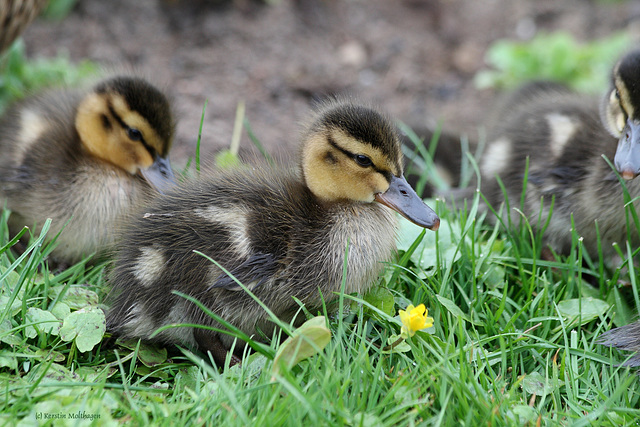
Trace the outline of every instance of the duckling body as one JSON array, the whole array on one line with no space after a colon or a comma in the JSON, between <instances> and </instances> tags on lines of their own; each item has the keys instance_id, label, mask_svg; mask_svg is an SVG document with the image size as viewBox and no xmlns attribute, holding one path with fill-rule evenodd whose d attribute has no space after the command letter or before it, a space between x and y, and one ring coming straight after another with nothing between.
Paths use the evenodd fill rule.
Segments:
<instances>
[{"instance_id":1,"label":"duckling body","mask_svg":"<svg viewBox=\"0 0 640 427\"><path fill-rule=\"evenodd\" d=\"M636 179L640 172L640 49L625 55L613 68L610 87L598 108L597 100L574 93L558 84L548 83L536 83L524 87L508 98L496 112L487 150L480 162L482 191L495 208L506 201L496 177L502 180L511 209L502 212L504 216L510 215L513 222L517 224L521 214L513 208L518 208L536 229L549 220L544 242L559 253L568 253L572 242L572 217L578 236L582 236L584 246L592 257L598 256L600 247L605 258L614 254L612 244L617 243L624 247L627 239L634 248L640 241L632 218L627 219L623 187L615 173L603 157L609 159L623 179L636 213L640 208L640 180ZM640 321L606 332L599 340L603 344L633 351L640 351ZM520 203L528 160L528 178L524 195L524 203ZM631 365L640 367L640 355L635 355L627 362Z\"/></svg>"},{"instance_id":2,"label":"duckling body","mask_svg":"<svg viewBox=\"0 0 640 427\"><path fill-rule=\"evenodd\" d=\"M522 88L507 99L495 116L497 123L491 127L486 151L479 163L481 175L481 190L491 205L497 209L505 202L505 195L497 177L503 182L509 207L503 210L504 220L509 214L514 225L521 222L521 211L534 228L541 228L552 215L543 239L557 253L568 253L572 243L572 221L588 252L594 256L598 254L597 221L603 252L613 254L612 243L622 244L627 238L623 190L615 174L603 157L613 160L616 153L617 140L602 124L597 100L571 91L562 85L551 83L533 83ZM631 180L627 186L633 197L640 194L640 184ZM528 179L524 188L525 173Z\"/></svg>"},{"instance_id":3,"label":"duckling body","mask_svg":"<svg viewBox=\"0 0 640 427\"><path fill-rule=\"evenodd\" d=\"M246 286L282 320L290 322L299 310L295 297L312 311L333 300L341 287L347 250L345 292L365 292L390 258L395 247L395 215L384 203L425 227L437 228L439 220L411 189L402 176L400 145L394 129L387 119L373 109L336 101L323 105L303 139L301 170L275 169L248 169L225 173L217 173L187 184L158 198L125 229L125 240L116 260L111 281L116 296L107 317L108 328L121 336L148 339L157 328L170 323L191 323L221 327L195 305L171 292L176 290L196 298L216 314L256 339L271 338L275 326L260 305L217 266L193 251L199 251L215 260ZM217 362L222 363L234 340L227 335L200 329L171 328L159 334L155 340L211 351Z\"/></svg>"},{"instance_id":4,"label":"duckling body","mask_svg":"<svg viewBox=\"0 0 640 427\"><path fill-rule=\"evenodd\" d=\"M38 14L43 7L47 4L47 0L0 0L0 54L4 52L23 31Z\"/></svg>"},{"instance_id":5,"label":"duckling body","mask_svg":"<svg viewBox=\"0 0 640 427\"><path fill-rule=\"evenodd\" d=\"M157 89L139 78L117 77L98 84L90 90L58 90L28 99L15 106L5 114L0 123L0 200L12 213L8 222L13 234L24 226L35 227L34 234L38 234L47 217L53 220L47 237L50 241L60 232L53 255L58 262L74 263L93 253L103 254L113 249L115 228L137 204L152 197L154 192L149 182L160 186L172 177L167 155L173 135L173 121L168 101Z\"/></svg>"}]
</instances>

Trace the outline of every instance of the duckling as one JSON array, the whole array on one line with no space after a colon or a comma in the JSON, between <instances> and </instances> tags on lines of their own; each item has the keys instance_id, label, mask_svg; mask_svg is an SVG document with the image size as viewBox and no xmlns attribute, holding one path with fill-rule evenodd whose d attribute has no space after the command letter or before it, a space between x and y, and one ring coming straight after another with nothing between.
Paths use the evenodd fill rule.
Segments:
<instances>
[{"instance_id":1,"label":"duckling","mask_svg":"<svg viewBox=\"0 0 640 427\"><path fill-rule=\"evenodd\" d=\"M176 188L157 198L127 226L110 278L113 302L107 316L107 328L120 337L149 339L160 326L175 323L199 324L224 329L195 305L171 291L179 291L197 299L214 313L254 338L271 337L275 327L266 313L231 277L196 251L203 253L216 261L249 289L284 322L301 321L295 297L313 311L335 299L343 281L343 270L346 264L345 293L364 292L370 287L395 249L395 210L416 224L435 230L439 225L439 218L417 195L403 177L401 146L395 128L386 116L374 109L345 99L334 99L321 104L303 134L299 168L251 168L227 172L218 172ZM202 328L168 328L153 339L166 344L177 344L210 352L216 363L222 364L235 339L226 334ZM243 351L244 343L235 346L236 353Z\"/></svg>"},{"instance_id":2,"label":"duckling","mask_svg":"<svg viewBox=\"0 0 640 427\"><path fill-rule=\"evenodd\" d=\"M618 63L613 71L612 86L602 105L602 114L605 125L611 134L618 138L618 143L614 159L615 168L626 181L626 186L634 203L634 208L637 212L640 205L637 199L640 194L640 181L636 178L640 172L640 88L638 84L640 73L640 50L629 54ZM599 342L604 345L635 352L624 364L628 366L640 367L640 322L636 322L608 331L599 337Z\"/></svg>"},{"instance_id":3,"label":"duckling","mask_svg":"<svg viewBox=\"0 0 640 427\"><path fill-rule=\"evenodd\" d=\"M622 244L627 238L623 189L614 172L603 157L615 160L616 169L627 180L627 186L632 198L640 195L640 183L632 179L640 169L640 156L630 146L630 133L635 131L634 105L640 105L640 91L635 88L640 79L640 50L625 55L614 68L612 74L612 86L600 104L589 96L578 94L558 83L536 82L526 85L509 96L496 111L487 131L489 144L479 162L482 192L495 209L505 202L505 195L496 177L503 182L510 208L502 211L505 221L510 214L512 223L518 224L521 218L520 209L534 228L543 225L552 213L544 238L545 244L558 253L569 253L572 241L572 217L578 234L582 236L585 249L592 255L598 255L597 223L604 255L614 255L613 242ZM520 205L526 171L528 173L523 206Z\"/></svg>"},{"instance_id":4,"label":"duckling","mask_svg":"<svg viewBox=\"0 0 640 427\"><path fill-rule=\"evenodd\" d=\"M0 54L4 52L23 31L38 14L43 7L47 4L47 0L0 0Z\"/></svg>"},{"instance_id":5,"label":"duckling","mask_svg":"<svg viewBox=\"0 0 640 427\"><path fill-rule=\"evenodd\" d=\"M593 256L598 256L598 232L603 255L608 258L614 255L613 242L623 245L630 234L634 245L639 244L637 229L628 230L627 225L623 187L615 173L603 157L613 161L615 168L624 180L635 210L640 209L640 180L634 179L640 172L640 49L625 54L611 71L611 86L600 103L590 97L577 94L560 84L547 82L535 82L521 88L508 97L496 112L493 125L489 127L489 145L479 164L482 191L489 202L496 208L506 200L496 176L502 180L511 208L504 216L510 215L513 223L517 224L520 218L519 208L534 228L549 221L543 241L558 253L568 253L572 243L572 220L587 252ZM640 350L640 322L607 332L600 338L603 344L631 350ZM520 203L528 161L528 176L522 207ZM640 356L636 356L630 363L640 366Z\"/></svg>"},{"instance_id":6,"label":"duckling","mask_svg":"<svg viewBox=\"0 0 640 427\"><path fill-rule=\"evenodd\" d=\"M175 126L169 102L163 93L143 79L137 77L119 76L104 80L89 90L60 89L32 97L12 107L0 121L0 204L12 212L9 221L10 232L15 233L24 226L34 226L37 234L48 217L53 219L47 240L59 235L51 257L58 263L74 263L93 253L103 255L112 250L115 242L114 229L137 204L151 198L156 189L163 190L174 179L168 156Z\"/></svg>"}]
</instances>

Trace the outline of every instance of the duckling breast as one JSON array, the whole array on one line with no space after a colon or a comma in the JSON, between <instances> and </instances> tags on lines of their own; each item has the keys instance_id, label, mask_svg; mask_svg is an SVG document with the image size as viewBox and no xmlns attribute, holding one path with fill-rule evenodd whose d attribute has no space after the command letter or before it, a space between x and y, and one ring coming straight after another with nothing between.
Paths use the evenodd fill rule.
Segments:
<instances>
[{"instance_id":1,"label":"duckling breast","mask_svg":"<svg viewBox=\"0 0 640 427\"><path fill-rule=\"evenodd\" d=\"M327 242L324 246L327 258L333 257L334 269L338 270L335 278L336 282L341 284L343 273L343 268L346 267L345 293L365 293L385 267L384 263L389 262L396 248L396 235L397 219L395 213L389 209L377 203L365 204L336 206L333 213L331 231L327 236Z\"/></svg>"}]
</instances>

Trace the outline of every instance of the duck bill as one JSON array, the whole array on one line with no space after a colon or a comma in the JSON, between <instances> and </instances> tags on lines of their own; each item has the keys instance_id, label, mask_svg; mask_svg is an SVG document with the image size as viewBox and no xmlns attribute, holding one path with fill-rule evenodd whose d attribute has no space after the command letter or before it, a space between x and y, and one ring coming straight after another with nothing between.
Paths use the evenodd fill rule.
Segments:
<instances>
[{"instance_id":1,"label":"duck bill","mask_svg":"<svg viewBox=\"0 0 640 427\"><path fill-rule=\"evenodd\" d=\"M629 118L623 131L618 143L616 153L614 159L614 163L617 170L625 180L631 180L640 174L640 122L634 120Z\"/></svg>"},{"instance_id":2,"label":"duck bill","mask_svg":"<svg viewBox=\"0 0 640 427\"><path fill-rule=\"evenodd\" d=\"M375 195L375 200L380 203L396 211L410 221L418 225L435 231L439 228L440 220L436 213L429 207L425 204L413 189L407 182L404 177L400 177L392 176L389 188L383 193L379 193Z\"/></svg>"},{"instance_id":3,"label":"duck bill","mask_svg":"<svg viewBox=\"0 0 640 427\"><path fill-rule=\"evenodd\" d=\"M175 181L175 177L172 170L168 157L164 158L158 156L152 165L148 169L141 170L141 174L150 185L160 193L164 193Z\"/></svg>"}]
</instances>

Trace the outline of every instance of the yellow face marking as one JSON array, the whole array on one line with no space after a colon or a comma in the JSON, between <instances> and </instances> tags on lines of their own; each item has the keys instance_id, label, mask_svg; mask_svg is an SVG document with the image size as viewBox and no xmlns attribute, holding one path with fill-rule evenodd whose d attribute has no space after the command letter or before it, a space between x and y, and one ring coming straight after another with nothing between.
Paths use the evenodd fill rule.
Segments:
<instances>
[{"instance_id":1,"label":"yellow face marking","mask_svg":"<svg viewBox=\"0 0 640 427\"><path fill-rule=\"evenodd\" d=\"M610 134L617 138L619 138L626 123L626 116L620 104L620 98L619 100L617 89L613 88L608 94L608 95L601 103L600 114L602 122Z\"/></svg>"},{"instance_id":2,"label":"yellow face marking","mask_svg":"<svg viewBox=\"0 0 640 427\"><path fill-rule=\"evenodd\" d=\"M123 97L119 95L114 95L111 98L113 108L120 118L130 127L139 130L142 134L146 143L154 149L158 153L161 155L165 155L169 148L163 141L154 128L152 128L146 119L137 112L130 109Z\"/></svg>"},{"instance_id":3,"label":"yellow face marking","mask_svg":"<svg viewBox=\"0 0 640 427\"><path fill-rule=\"evenodd\" d=\"M618 77L616 75L615 82L616 91L615 89L611 94L610 103L613 122L618 132L622 132L626 124L627 118L635 116L635 112L629 96L629 92L623 81Z\"/></svg>"},{"instance_id":4,"label":"yellow face marking","mask_svg":"<svg viewBox=\"0 0 640 427\"><path fill-rule=\"evenodd\" d=\"M615 77L615 86L619 95L619 102L620 106L624 111L628 117L634 117L634 109L630 99L628 91L623 81L619 77Z\"/></svg>"},{"instance_id":5,"label":"yellow face marking","mask_svg":"<svg viewBox=\"0 0 640 427\"><path fill-rule=\"evenodd\" d=\"M140 141L132 141L128 135L127 131L113 115L109 108L110 104L119 117L130 127L134 127L142 132L144 138L153 141L149 145L153 146L158 144L159 138L144 119L139 114L128 109L122 97L92 93L85 97L79 106L76 118L76 127L85 148L94 156L110 163L132 174L136 174L139 170L149 168L154 162L153 157Z\"/></svg>"},{"instance_id":6,"label":"yellow face marking","mask_svg":"<svg viewBox=\"0 0 640 427\"><path fill-rule=\"evenodd\" d=\"M332 130L330 133L332 139L342 149L354 154L361 154L365 155L371 159L376 168L391 171L394 175L399 176L401 173L397 166L388 161L388 157L379 149L363 143L338 130Z\"/></svg>"},{"instance_id":7,"label":"yellow face marking","mask_svg":"<svg viewBox=\"0 0 640 427\"><path fill-rule=\"evenodd\" d=\"M364 202L374 202L375 194L384 192L389 188L389 183L383 172L398 173L398 166L391 164L380 150L358 141L339 131L335 131L328 135L320 133L309 136L303 150L303 173L307 184L314 195L323 200L329 202L344 200ZM361 154L370 158L375 166L365 167L358 165L354 159L343 151L355 154ZM337 148L331 144L330 139L339 147Z\"/></svg>"},{"instance_id":8,"label":"yellow face marking","mask_svg":"<svg viewBox=\"0 0 640 427\"><path fill-rule=\"evenodd\" d=\"M611 94L610 103L610 113L612 122L618 132L622 132L624 128L626 120L626 115L622 107L617 90L613 90Z\"/></svg>"}]
</instances>

